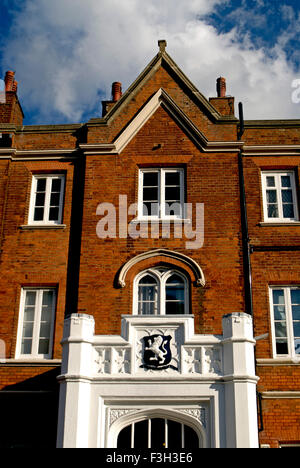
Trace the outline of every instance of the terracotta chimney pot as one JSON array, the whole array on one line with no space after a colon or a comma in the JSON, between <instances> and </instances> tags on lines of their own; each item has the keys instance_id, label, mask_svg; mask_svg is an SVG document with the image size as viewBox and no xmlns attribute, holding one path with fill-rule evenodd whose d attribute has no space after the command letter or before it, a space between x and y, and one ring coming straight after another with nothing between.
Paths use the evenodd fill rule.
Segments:
<instances>
[{"instance_id":1,"label":"terracotta chimney pot","mask_svg":"<svg viewBox=\"0 0 300 468\"><path fill-rule=\"evenodd\" d=\"M114 82L112 85L112 100L113 102L117 102L122 96L122 84L119 82Z\"/></svg>"},{"instance_id":2,"label":"terracotta chimney pot","mask_svg":"<svg viewBox=\"0 0 300 468\"><path fill-rule=\"evenodd\" d=\"M221 77L217 79L217 95L222 98L226 97L226 79L223 77Z\"/></svg>"}]
</instances>

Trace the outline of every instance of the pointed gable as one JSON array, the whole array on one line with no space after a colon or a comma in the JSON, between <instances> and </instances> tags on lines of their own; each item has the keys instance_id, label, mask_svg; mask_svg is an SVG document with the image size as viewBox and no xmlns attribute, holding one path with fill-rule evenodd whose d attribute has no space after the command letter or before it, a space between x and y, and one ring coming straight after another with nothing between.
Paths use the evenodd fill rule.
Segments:
<instances>
[{"instance_id":1,"label":"pointed gable","mask_svg":"<svg viewBox=\"0 0 300 468\"><path fill-rule=\"evenodd\" d=\"M232 115L222 115L197 89L185 75L165 50L165 41L159 41L160 49L158 53L129 88L110 108L107 114L100 119L91 119L87 125L89 129L89 138L87 144L80 146L87 154L110 153L120 154L132 139L161 105L202 151L229 151L236 150L240 144L236 138L238 120Z\"/></svg>"}]
</instances>

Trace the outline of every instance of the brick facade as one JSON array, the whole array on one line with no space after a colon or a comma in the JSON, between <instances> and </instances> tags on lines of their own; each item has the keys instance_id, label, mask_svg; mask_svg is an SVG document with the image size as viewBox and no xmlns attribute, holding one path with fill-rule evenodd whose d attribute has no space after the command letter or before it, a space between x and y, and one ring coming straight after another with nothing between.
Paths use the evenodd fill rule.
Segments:
<instances>
[{"instance_id":1,"label":"brick facade","mask_svg":"<svg viewBox=\"0 0 300 468\"><path fill-rule=\"evenodd\" d=\"M264 429L260 434L262 444L277 447L283 444L300 443L300 363L272 359L272 335L268 287L276 285L300 285L300 224L263 225L261 170L294 170L299 184L300 151L299 146L300 121L246 122L242 142L238 140L239 120L233 115L234 99L224 97L212 98L208 102L184 75L164 50L160 52L117 103L107 106L108 114L81 125L22 126L21 111L15 92L7 91L7 104L0 104L0 132L12 135L11 146L0 148L0 285L0 338L6 345L6 362L0 364L0 404L13 405L25 391L40 393L53 402L57 396L56 376L59 372L64 316L76 312L94 315L97 334L120 335L121 316L132 314L134 277L141 271L153 266L172 265L183 270L190 279L190 310L195 316L196 334L221 334L222 317L233 312L242 312L246 310L245 290L246 284L242 230L241 199L238 158L241 149L243 160L252 271L254 336L267 335L256 344L258 391L262 399L261 423ZM157 222L158 238L98 238L96 228L101 216L96 215L98 204L105 202L116 206L116 220L119 215L119 195L127 196L128 205L138 202L138 170L147 167L184 169L186 203L204 203L204 243L200 249L186 249L187 238L176 238L176 224L172 225L170 238L162 238L162 224ZM44 362L15 360L21 289L27 287L55 287L57 292L53 355L51 360ZM39 228L28 225L32 174L65 174L65 189L62 224L58 227ZM142 253L157 249L166 249L187 255L200 265L206 277L206 287L197 288L194 284L193 272L173 259L158 257L146 260L130 269L124 289L117 286L116 279L119 271L127 261ZM112 145L159 89L163 89L170 99L169 106L160 105L119 153L102 149L106 145ZM4 445L31 445L20 434L10 439L6 435ZM49 445L53 444L53 434L49 435ZM135 216L129 215L128 222Z\"/></svg>"}]
</instances>

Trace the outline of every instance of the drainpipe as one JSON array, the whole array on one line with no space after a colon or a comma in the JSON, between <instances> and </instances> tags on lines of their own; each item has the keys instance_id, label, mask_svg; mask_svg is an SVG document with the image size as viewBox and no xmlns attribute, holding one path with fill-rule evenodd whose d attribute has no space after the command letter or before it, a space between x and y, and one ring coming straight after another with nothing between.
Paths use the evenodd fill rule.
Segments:
<instances>
[{"instance_id":1,"label":"drainpipe","mask_svg":"<svg viewBox=\"0 0 300 468\"><path fill-rule=\"evenodd\" d=\"M243 256L244 271L245 293L245 310L249 315L253 316L252 289L251 260L250 259L251 251L249 235L248 230L248 223L245 191L244 174L243 161L242 150L240 150L238 158L239 172L240 187L241 201L241 212L242 234ZM240 121L238 135L238 140L240 140L244 132L244 126L243 107L242 103L239 103L239 119Z\"/></svg>"}]
</instances>

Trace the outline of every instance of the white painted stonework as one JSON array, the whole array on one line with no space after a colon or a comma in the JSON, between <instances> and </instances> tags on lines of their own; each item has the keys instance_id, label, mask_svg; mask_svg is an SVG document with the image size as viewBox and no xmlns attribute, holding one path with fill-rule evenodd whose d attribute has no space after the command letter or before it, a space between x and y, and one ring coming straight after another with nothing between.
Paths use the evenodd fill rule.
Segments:
<instances>
[{"instance_id":1,"label":"white painted stonework","mask_svg":"<svg viewBox=\"0 0 300 468\"><path fill-rule=\"evenodd\" d=\"M95 336L94 331L94 320L92 316L74 314L65 321L63 348L62 373L59 379L61 385L59 414L58 447L71 448L116 448L119 431L130 424L151 418L167 418L193 427L199 437L201 448L258 448L256 393L257 378L255 374L253 333L251 317L240 312L223 317L223 336L194 334L194 317L190 315L182 316L123 316L121 336Z\"/></svg>"}]
</instances>

